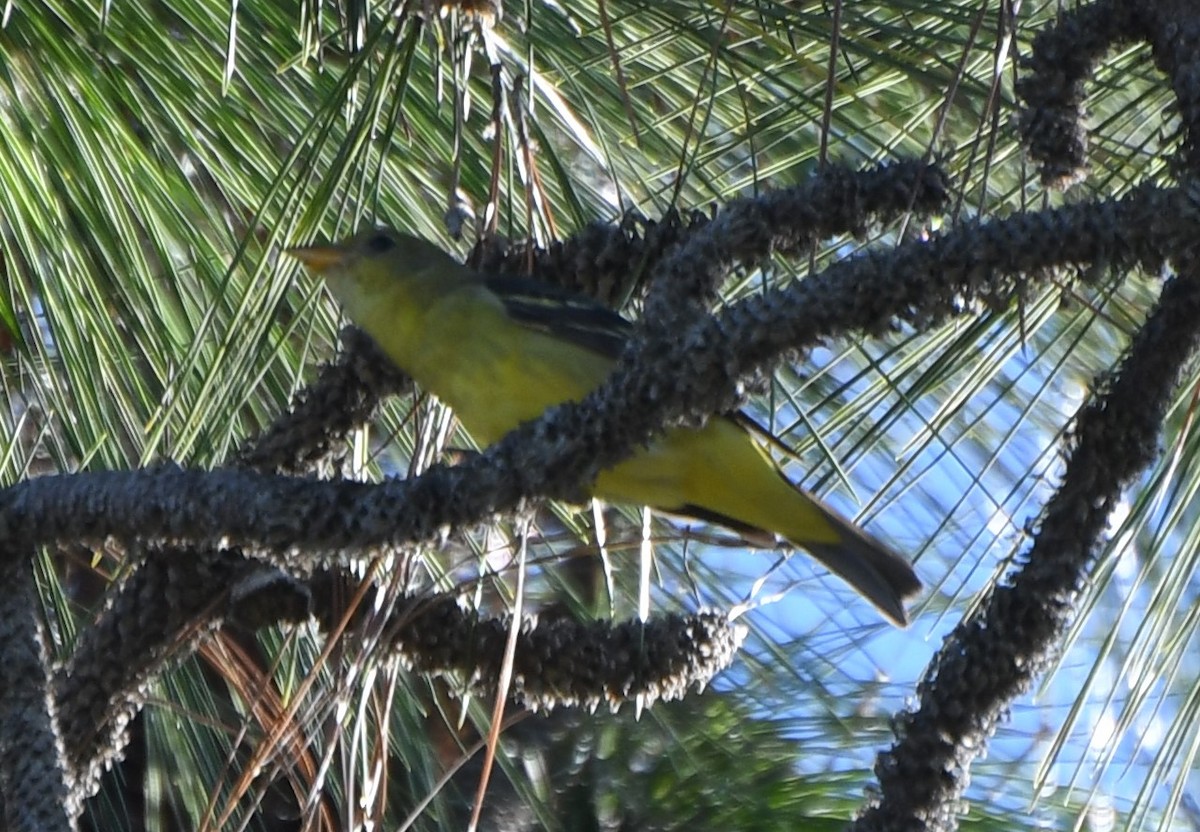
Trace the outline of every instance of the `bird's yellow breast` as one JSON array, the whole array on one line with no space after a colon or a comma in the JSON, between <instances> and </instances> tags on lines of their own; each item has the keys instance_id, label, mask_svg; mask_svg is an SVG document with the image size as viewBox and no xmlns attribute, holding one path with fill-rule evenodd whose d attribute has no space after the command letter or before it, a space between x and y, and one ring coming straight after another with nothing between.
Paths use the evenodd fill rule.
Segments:
<instances>
[{"instance_id":1,"label":"bird's yellow breast","mask_svg":"<svg viewBox=\"0 0 1200 832\"><path fill-rule=\"evenodd\" d=\"M613 367L608 358L511 321L499 300L484 286L472 283L445 295L417 319L409 319L409 332L400 332L394 327L368 328L384 350L425 389L433 393L451 407L472 437L483 446L493 443L522 422L536 418L550 405L579 400L601 383Z\"/></svg>"}]
</instances>

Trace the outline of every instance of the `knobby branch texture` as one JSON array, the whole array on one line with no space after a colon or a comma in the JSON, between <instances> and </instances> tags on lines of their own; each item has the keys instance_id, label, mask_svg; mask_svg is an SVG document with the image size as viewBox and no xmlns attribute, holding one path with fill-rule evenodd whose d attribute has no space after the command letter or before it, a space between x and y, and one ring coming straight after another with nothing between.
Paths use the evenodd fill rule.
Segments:
<instances>
[{"instance_id":1,"label":"knobby branch texture","mask_svg":"<svg viewBox=\"0 0 1200 832\"><path fill-rule=\"evenodd\" d=\"M1122 489L1156 457L1159 432L1183 368L1200 345L1200 273L1193 271L1167 282L1157 307L1132 342L1113 382L1078 416L1073 433L1073 448L1062 483L1047 506L1041 525L1021 567L993 592L980 613L959 625L946 641L918 689L919 707L897 719L902 740L876 762L881 797L855 822L855 829L886 830L951 829L957 826L962 791L967 784L970 763L982 752L1005 708L1047 668L1070 621L1095 550Z\"/></svg>"},{"instance_id":2,"label":"knobby branch texture","mask_svg":"<svg viewBox=\"0 0 1200 832\"><path fill-rule=\"evenodd\" d=\"M814 243L842 234L863 235L873 224L890 220L908 211L922 217L943 209L947 195L945 174L921 162L903 160L863 172L832 166L801 185L767 193L760 197L733 200L711 215L698 211L681 213L673 209L656 221L634 213L626 214L619 224L595 221L568 238L542 250L488 238L478 243L468 262L481 272L499 274L529 273L531 277L577 290L613 307L620 309L631 298L645 296L651 277L676 247L714 221L725 223L729 214L769 218L758 230L776 235L752 245L735 245L743 257L738 265L748 269L764 256L765 249L803 257Z\"/></svg>"},{"instance_id":3,"label":"knobby branch texture","mask_svg":"<svg viewBox=\"0 0 1200 832\"><path fill-rule=\"evenodd\" d=\"M1055 266L1099 260L1118 265L1161 262L1165 230L1146 220L1153 216L1193 217L1194 204L1179 192L1143 189L1118 203L1064 209L964 227L934 239L844 261L799 284L736 304L713 318L699 312L721 273L733 264L764 256L771 247L771 212L747 210L705 225L678 247L656 276L646 300L647 319L610 382L581 404L564 406L520 429L488 451L454 468L437 467L418 479L369 484L283 477L245 470L187 471L169 465L142 472L107 472L44 478L21 484L0 496L0 530L13 545L31 546L61 540L97 540L112 536L146 545L224 547L231 542L256 551L292 573L304 574L321 562L338 562L372 547L431 541L448 528L461 528L542 493L571 494L598 469L613 462L669 421L696 421L737 401L742 380L766 369L783 355L854 328L874 333L903 321L919 327L974 307L977 302L1007 303L1022 280L1037 280ZM86 729L86 720L71 722L73 735ZM680 297L675 300L673 274L679 275Z\"/></svg>"},{"instance_id":4,"label":"knobby branch texture","mask_svg":"<svg viewBox=\"0 0 1200 832\"><path fill-rule=\"evenodd\" d=\"M1096 396L1076 418L1067 469L1022 562L972 618L959 624L935 657L919 688L917 709L897 717L899 742L876 761L879 791L851 828L858 830L947 830L957 828L971 763L984 749L1005 709L1051 664L1069 624L1081 589L1086 585L1097 545L1120 493L1155 457L1162 424L1182 371L1200 345L1200 281L1194 208L1181 215L1144 215L1142 221L1156 225L1158 259L1170 261L1178 275L1165 286L1158 304L1132 342L1113 380L1102 375ZM1087 173L1084 102L1094 63L1115 46L1134 41L1150 42L1157 66L1166 74L1177 97L1181 118L1179 205L1194 203L1200 193L1195 143L1200 114L1200 11L1188 3L1102 0L1064 15L1056 27L1039 35L1028 63L1032 70L1016 86L1026 106L1017 122L1032 156L1040 162L1043 182L1060 186L1081 180ZM1157 259L1136 254L1148 268Z\"/></svg>"},{"instance_id":5,"label":"knobby branch texture","mask_svg":"<svg viewBox=\"0 0 1200 832\"><path fill-rule=\"evenodd\" d=\"M22 557L10 557L0 571L4 592L0 594L0 645L3 649L3 660L0 665L0 794L4 797L1 817L5 829L66 829L80 809L79 797L71 794L63 764L61 744L55 724L56 706L49 692L49 660L42 618L35 613L40 609L31 553L20 553Z\"/></svg>"},{"instance_id":6,"label":"knobby branch texture","mask_svg":"<svg viewBox=\"0 0 1200 832\"><path fill-rule=\"evenodd\" d=\"M104 605L89 626L82 628L69 659L55 672L52 686L72 794L77 797L93 794L106 767L119 758L128 742L128 727L144 702L147 685L170 663L191 654L200 641L231 619L240 624L252 618L252 627L307 619L310 588L265 563L247 558L241 551L211 546L153 546L142 540L142 558L126 564L121 581L106 594ZM405 389L407 379L385 361L371 341L357 329L345 330L341 360L323 369L317 380L302 393L290 411L273 424L235 459L239 469L301 473L337 467L336 450L348 433L370 417L381 397Z\"/></svg>"},{"instance_id":7,"label":"knobby branch texture","mask_svg":"<svg viewBox=\"0 0 1200 832\"><path fill-rule=\"evenodd\" d=\"M1144 188L1117 202L1074 206L963 227L931 240L906 243L888 254L873 253L841 262L796 285L756 296L679 329L661 330L676 313L664 310L630 346L610 380L580 403L565 404L522 426L484 452L456 466L436 466L418 478L373 484L284 477L242 470L190 471L166 464L146 471L89 473L45 477L22 483L0 494L0 536L26 546L69 540L123 539L219 546L229 542L258 550L287 569L306 570L324 560L376 546L430 542L449 529L461 529L541 495L570 497L601 468L613 464L668 423L699 422L709 413L727 410L739 397L740 383L791 351L806 349L848 331L878 332L903 322L921 328L982 302L1007 304L1022 283L1046 279L1054 267L1100 262L1123 268L1137 262L1155 269L1172 243L1169 238L1196 220L1196 202L1179 191ZM705 237L699 244L680 246L675 257L708 274L700 265L728 261L729 249Z\"/></svg>"},{"instance_id":8,"label":"knobby branch texture","mask_svg":"<svg viewBox=\"0 0 1200 832\"><path fill-rule=\"evenodd\" d=\"M788 303L784 293L760 314L750 309L738 326L725 332L739 305L706 326L707 313L692 309L681 311L673 298L695 293L690 287L675 295L668 274L658 281L662 300L647 299L647 310L662 310L645 329L649 336L633 341L614 379L584 402L565 405L517 431L496 446L456 467L438 466L416 479L370 484L281 477L244 470L186 471L170 464L138 472L103 472L47 477L19 484L0 495L0 535L34 544L63 540L95 540L110 536L128 540L256 547L287 568L310 568L318 558L375 546L430 542L448 529L459 529L538 496L571 496L602 467L613 464L672 420L700 421L710 413L725 410L739 396L740 378L751 375L789 348L808 347L819 337L846 331L846 325L818 333L803 325L796 327L797 344L771 336L753 338L754 357L739 360L732 345L755 326L769 325L808 304L806 283L797 285L795 301ZM754 217L758 202L748 202L728 220L714 222L696 232L668 261L688 260L676 269L695 287L697 274L703 275L701 292L707 294L734 261L767 255L773 236L792 240L794 216ZM684 376L672 362L686 359L685 365L706 370L700 380L670 378ZM722 336L699 357L688 353L715 328ZM668 357L640 357L661 339L671 347ZM934 168L923 173L936 187L933 194L944 194L944 179ZM770 220L782 227L757 231L757 239L747 242L754 224ZM920 192L910 181L907 193Z\"/></svg>"},{"instance_id":9,"label":"knobby branch texture","mask_svg":"<svg viewBox=\"0 0 1200 832\"><path fill-rule=\"evenodd\" d=\"M381 508L410 500L409 483L364 484L274 476L272 471L305 473L327 466L346 433L367 419L382 396L405 389L408 380L379 360L377 348L355 330L349 330L341 362L323 372L292 409L237 458L236 468L205 473L164 466L149 471L52 478L30 482L0 495L0 520L14 539L98 542L115 536L142 553L48 686L59 716L60 759L46 756L44 771L65 771L71 814L96 787L103 769L121 755L129 724L144 700L146 685L172 659L191 653L202 637L228 620L255 625L304 620L311 613L329 630L336 622L333 587L348 583L340 567L367 551L430 539L456 521L451 517L388 532L389 515L375 516ZM560 621L538 627L521 625L514 694L529 707L675 698L729 663L744 631L717 614L662 615L644 625ZM728 210L743 230L755 213L773 217L778 236L760 236L753 247L735 239L728 255L748 267L773 247L789 250L826 234L862 229L870 219L936 210L946 199L946 182L940 171L914 162L857 173L835 170L804 187L734 204ZM499 655L496 643L508 622L464 613L449 596L403 602L382 646L419 671L470 680L479 692L493 691L499 668L482 660ZM651 235L636 240L636 222L619 225L625 257L652 263ZM692 228L738 224L669 218L660 224L685 238ZM413 493L433 504L450 499L436 477ZM328 512L323 532L303 519L317 506ZM452 486L465 473L440 469ZM318 561L330 564L333 571L311 572ZM252 549L263 561L247 560L242 549ZM505 507L503 494L488 499L499 508ZM411 519L429 513L416 506Z\"/></svg>"},{"instance_id":10,"label":"knobby branch texture","mask_svg":"<svg viewBox=\"0 0 1200 832\"><path fill-rule=\"evenodd\" d=\"M156 554L133 572L109 610L110 629L83 637L65 672L46 682L44 634L8 623L0 642L6 658L42 643L41 677L18 703L45 701L39 719L48 761L33 775L0 762L7 817L28 812L21 826L62 826L43 802L14 807L8 784L56 777L67 784L43 792L73 817L101 766L118 753L124 724L140 704L138 690L164 660L172 639L189 619L216 626L228 609L206 612L202 600L273 565L285 573L243 609L260 623L300 620L311 611L328 627L332 620L320 580L368 550L428 543L541 497L572 497L595 475L671 424L693 424L730 407L775 363L847 332L877 333L896 327L926 328L947 317L1011 303L1026 287L1065 267L1160 268L1170 260L1179 274L1135 340L1115 380L1078 420L1069 469L1021 570L996 592L977 619L960 626L925 677L916 711L899 717L900 742L879 760L880 794L857 824L872 829L953 828L969 769L1003 709L1045 666L1069 618L1104 517L1121 486L1152 458L1162 413L1182 363L1195 349L1197 191L1185 176L1180 188L1141 187L1123 198L963 225L933 237L847 259L797 284L708 313L718 288L733 268L751 268L774 251L801 253L815 240L908 212L930 214L944 205L949 185L938 168L905 163L856 174L834 169L804 186L732 203L711 217L698 214L593 227L548 253L511 250L485 242L475 256L489 269L532 260L535 275L590 292L614 305L633 295L645 297L643 320L611 379L585 401L555 408L459 466L437 466L417 479L368 484L314 478L347 431L368 417L381 396L406 386L402 375L372 370L371 345L360 342L230 469L202 473L165 465L148 471L87 473L26 481L0 494L0 557L4 568L20 571L37 545L118 540ZM1183 129L1181 169L1191 171L1196 104L1195 27L1186 24L1186 4L1106 1L1079 10L1037 41L1021 127L1047 182L1074 182L1086 168L1086 133L1079 124L1091 63L1121 39L1147 40L1180 101ZM644 642L617 626L583 637L577 631L529 630L518 686L534 705L617 700L635 693L674 695L681 679L700 678L720 662L695 662L705 651L725 662L736 646L736 633L704 615L660 621L664 642L704 645L699 653L667 650L654 667L642 666ZM400 611L385 647L422 672L494 678L494 669L464 663L462 656L493 644L507 623L467 616L447 598L415 606L462 638L449 653L441 640L426 645L415 607ZM633 658L604 665L554 664L566 644L592 638ZM144 637L117 632L138 610L164 616L169 625ZM23 718L5 711L0 717L0 750ZM5 698L30 680L3 676ZM662 666L690 667L647 683ZM172 618L163 598L178 598Z\"/></svg>"}]
</instances>

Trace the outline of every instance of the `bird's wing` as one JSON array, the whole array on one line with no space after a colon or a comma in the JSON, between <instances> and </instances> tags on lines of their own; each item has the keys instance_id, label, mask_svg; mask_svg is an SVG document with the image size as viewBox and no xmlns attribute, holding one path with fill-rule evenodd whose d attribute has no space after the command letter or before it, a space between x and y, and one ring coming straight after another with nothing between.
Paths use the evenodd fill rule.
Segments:
<instances>
[{"instance_id":1,"label":"bird's wing","mask_svg":"<svg viewBox=\"0 0 1200 832\"><path fill-rule=\"evenodd\" d=\"M493 277L485 280L485 285L501 300L508 315L519 324L548 334L597 353L614 361L618 358L632 330L632 324L615 312L583 295L545 282L519 277Z\"/></svg>"},{"instance_id":2,"label":"bird's wing","mask_svg":"<svg viewBox=\"0 0 1200 832\"><path fill-rule=\"evenodd\" d=\"M726 415L734 421L741 427L759 440L762 445L776 449L785 456L794 459L798 459L797 452L745 410L740 410Z\"/></svg>"},{"instance_id":3,"label":"bird's wing","mask_svg":"<svg viewBox=\"0 0 1200 832\"><path fill-rule=\"evenodd\" d=\"M598 353L615 361L619 356L634 326L618 314L585 296L544 282L517 277L487 278L485 285L501 299L507 313L520 324L543 332ZM669 507L669 513L723 526L739 534L749 544L762 547L775 546L776 535L717 512L689 504ZM764 429L743 413L731 413L724 415L756 433L769 435Z\"/></svg>"}]
</instances>

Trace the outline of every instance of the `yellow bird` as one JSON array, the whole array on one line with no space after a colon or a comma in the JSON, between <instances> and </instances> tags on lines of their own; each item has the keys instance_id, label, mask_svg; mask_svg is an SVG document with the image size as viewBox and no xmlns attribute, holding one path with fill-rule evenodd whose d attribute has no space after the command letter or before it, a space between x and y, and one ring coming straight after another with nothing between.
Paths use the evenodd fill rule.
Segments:
<instances>
[{"instance_id":1,"label":"yellow bird","mask_svg":"<svg viewBox=\"0 0 1200 832\"><path fill-rule=\"evenodd\" d=\"M485 276L471 270L428 241L386 229L371 229L336 245L293 248L288 251L321 277L351 319L368 333L397 366L452 408L463 426L482 447L494 443L520 423L536 418L552 405L579 400L602 383L611 372L632 326L626 319L587 298L549 284L521 278ZM719 523L739 532L750 542L774 544L778 536L809 553L851 585L896 624L907 624L903 602L922 586L907 561L832 512L788 480L753 434L754 425L739 413L710 419L702 429L674 428L621 463L600 472L590 492L604 500L652 506L671 513Z\"/></svg>"}]
</instances>

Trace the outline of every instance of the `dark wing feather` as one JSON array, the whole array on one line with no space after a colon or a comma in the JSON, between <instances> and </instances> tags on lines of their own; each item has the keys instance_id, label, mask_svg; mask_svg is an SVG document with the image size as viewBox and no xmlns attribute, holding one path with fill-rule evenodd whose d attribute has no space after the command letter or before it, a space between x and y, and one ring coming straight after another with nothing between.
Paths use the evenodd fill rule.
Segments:
<instances>
[{"instance_id":1,"label":"dark wing feather","mask_svg":"<svg viewBox=\"0 0 1200 832\"><path fill-rule=\"evenodd\" d=\"M523 325L558 337L616 360L624 346L633 325L618 314L587 297L548 283L517 277L488 278L484 284L500 298L510 316ZM775 544L775 535L707 509L691 505L662 508L673 514L727 527L739 534L754 545L766 547ZM726 417L752 425L761 433L767 433L744 414L730 414Z\"/></svg>"},{"instance_id":2,"label":"dark wing feather","mask_svg":"<svg viewBox=\"0 0 1200 832\"><path fill-rule=\"evenodd\" d=\"M485 284L502 302L507 312L515 321L529 328L542 331L615 360L619 357L632 329L632 324L615 312L585 296L545 282L518 277L495 277L485 280Z\"/></svg>"},{"instance_id":3,"label":"dark wing feather","mask_svg":"<svg viewBox=\"0 0 1200 832\"><path fill-rule=\"evenodd\" d=\"M520 324L586 348L615 361L619 357L633 325L611 310L586 297L554 285L522 278L503 277L486 279L484 284L500 298L508 314ZM861 530L820 506L827 519L838 531L838 543L803 546L816 558L845 579L901 627L908 622L902 600L916 593L922 587L910 564ZM778 542L775 534L699 506L660 507L671 513L723 525L741 535L750 545L771 546ZM781 441L743 411L715 418L729 418L763 442L790 452ZM806 494L787 478L782 470L776 467L777 474L800 493Z\"/></svg>"},{"instance_id":4,"label":"dark wing feather","mask_svg":"<svg viewBox=\"0 0 1200 832\"><path fill-rule=\"evenodd\" d=\"M798 459L796 451L771 431L760 423L752 416L743 410L727 414L732 420L749 433L754 436L766 447L773 448L784 456L793 459Z\"/></svg>"}]
</instances>

